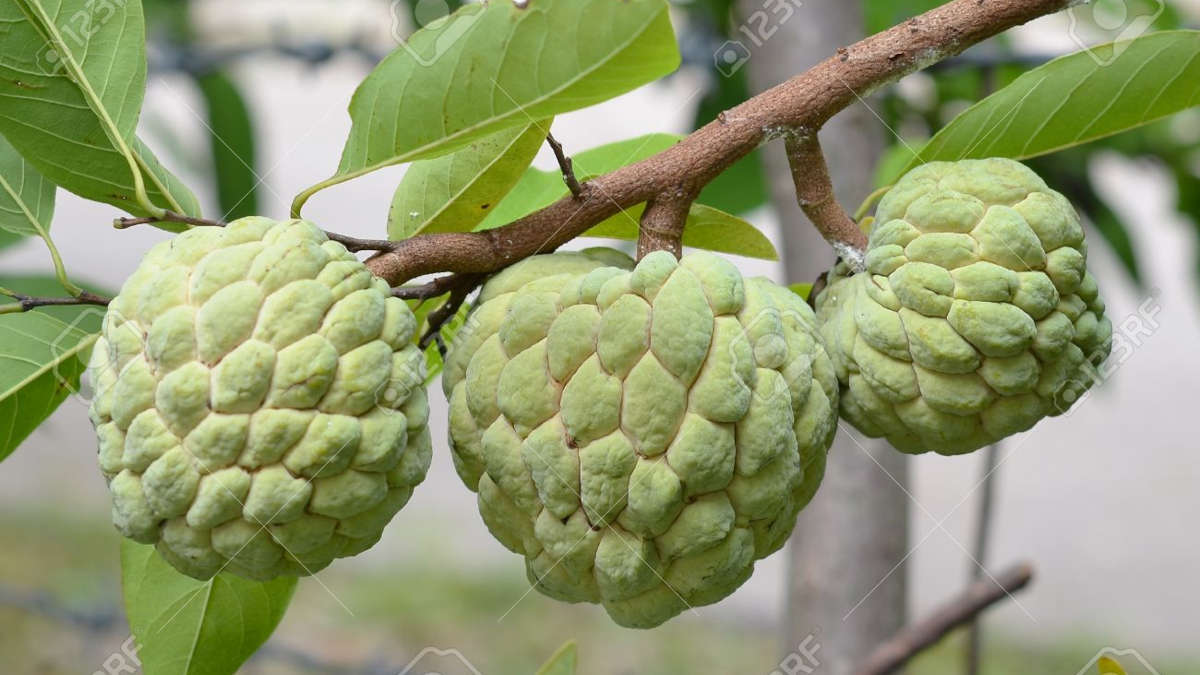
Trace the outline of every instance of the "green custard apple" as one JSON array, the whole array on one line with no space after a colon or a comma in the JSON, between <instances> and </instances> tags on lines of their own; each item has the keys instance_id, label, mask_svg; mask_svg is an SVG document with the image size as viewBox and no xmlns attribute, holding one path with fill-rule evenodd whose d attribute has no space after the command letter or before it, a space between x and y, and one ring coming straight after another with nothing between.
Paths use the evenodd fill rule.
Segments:
<instances>
[{"instance_id":1,"label":"green custard apple","mask_svg":"<svg viewBox=\"0 0 1200 675\"><path fill-rule=\"evenodd\" d=\"M99 463L111 491L113 523L125 537L155 546L165 559L185 574L204 580L223 570L253 579L312 574L335 560L370 548L427 473L431 453L423 355L411 341L416 322L408 307L348 251L306 220L276 221L254 217L217 227L194 228L152 248L110 305L88 369L96 394L89 410L99 438Z\"/></svg>"},{"instance_id":2,"label":"green custard apple","mask_svg":"<svg viewBox=\"0 0 1200 675\"><path fill-rule=\"evenodd\" d=\"M636 264L615 250L594 250L529 257L491 278L449 352L443 382L450 404L450 432L454 463L462 479L476 492L483 521L502 544L525 558L530 581L540 592L563 601L601 603L618 625L652 628L689 607L713 603L729 595L751 575L754 562L781 548L793 528L797 514L817 490L836 425L838 384L809 307L791 291L760 278L745 279L731 263L709 253L691 253L679 261L667 252L652 253Z\"/></svg>"},{"instance_id":3,"label":"green custard apple","mask_svg":"<svg viewBox=\"0 0 1200 675\"><path fill-rule=\"evenodd\" d=\"M1046 416L1061 414L1097 379L1096 368L1111 351L1112 328L1093 277L1087 270L1083 228L1071 204L1024 165L1005 158L926 163L903 176L881 200L869 239L864 272L852 275L842 262L830 273L827 286L816 298L817 316L841 383L841 414L868 436L883 437L904 452L966 453L1027 429Z\"/></svg>"}]
</instances>

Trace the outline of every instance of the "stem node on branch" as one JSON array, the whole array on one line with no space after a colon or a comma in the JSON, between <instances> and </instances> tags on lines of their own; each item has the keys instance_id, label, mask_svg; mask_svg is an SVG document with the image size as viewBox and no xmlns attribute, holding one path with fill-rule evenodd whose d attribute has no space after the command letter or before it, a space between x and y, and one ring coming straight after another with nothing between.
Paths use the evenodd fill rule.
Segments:
<instances>
[{"instance_id":1,"label":"stem node on branch","mask_svg":"<svg viewBox=\"0 0 1200 675\"><path fill-rule=\"evenodd\" d=\"M637 246L637 259L641 259L651 252L662 250L668 251L678 259L682 254L682 237L687 218L694 196L681 190L674 190L652 198L647 202L639 223L639 234Z\"/></svg>"}]
</instances>

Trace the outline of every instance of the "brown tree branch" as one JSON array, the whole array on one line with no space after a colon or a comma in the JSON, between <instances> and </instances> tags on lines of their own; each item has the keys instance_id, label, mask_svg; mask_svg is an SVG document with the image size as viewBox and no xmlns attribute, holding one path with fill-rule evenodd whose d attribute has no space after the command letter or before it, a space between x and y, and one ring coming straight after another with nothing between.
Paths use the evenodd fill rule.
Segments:
<instances>
[{"instance_id":1,"label":"brown tree branch","mask_svg":"<svg viewBox=\"0 0 1200 675\"><path fill-rule=\"evenodd\" d=\"M448 300L426 316L427 328L418 342L419 348L424 349L432 342L436 341L441 354L445 357L446 349L440 333L441 328L453 318L470 293L483 283L485 274L452 274L437 278L423 285L402 287L393 289L393 295L406 300L416 300L423 301L449 294Z\"/></svg>"},{"instance_id":2,"label":"brown tree branch","mask_svg":"<svg viewBox=\"0 0 1200 675\"><path fill-rule=\"evenodd\" d=\"M0 314L25 312L39 307L56 306L90 305L107 306L112 299L86 291L82 291L78 296L50 297L43 297L31 296L16 292L9 289L0 288L0 294L12 298L17 302L6 305L0 305Z\"/></svg>"},{"instance_id":3,"label":"brown tree branch","mask_svg":"<svg viewBox=\"0 0 1200 675\"><path fill-rule=\"evenodd\" d=\"M831 116L884 84L963 51L970 46L1014 26L1067 7L1079 0L955 0L843 49L815 67L727 111L671 148L644 160L581 184L581 191L503 227L478 233L443 233L416 236L367 261L373 272L395 285L422 275L437 272L490 273L535 253L556 248L610 216L681 185L693 193L762 143L792 132L814 134Z\"/></svg>"},{"instance_id":4,"label":"brown tree branch","mask_svg":"<svg viewBox=\"0 0 1200 675\"><path fill-rule=\"evenodd\" d=\"M805 214L839 256L845 260L856 273L863 270L863 255L867 245L867 237L836 200L829 172L816 133L793 133L785 137L785 148L795 187L798 203Z\"/></svg>"},{"instance_id":5,"label":"brown tree branch","mask_svg":"<svg viewBox=\"0 0 1200 675\"><path fill-rule=\"evenodd\" d=\"M394 250L397 246L398 242L388 240L368 239L362 239L349 236L326 230L325 233L330 240L340 243L350 252L369 251L389 251Z\"/></svg>"},{"instance_id":6,"label":"brown tree branch","mask_svg":"<svg viewBox=\"0 0 1200 675\"><path fill-rule=\"evenodd\" d=\"M113 225L117 230L143 224L151 224L159 222L174 222L198 226L223 226L227 224L222 221L193 217L167 210L161 217L141 217L137 218L121 217L114 220Z\"/></svg>"},{"instance_id":7,"label":"brown tree branch","mask_svg":"<svg viewBox=\"0 0 1200 675\"><path fill-rule=\"evenodd\" d=\"M573 171L573 163L570 157L566 155L561 144L554 138L552 134L547 133L546 139L556 158L565 183L572 196L577 199L581 197L582 193L582 188Z\"/></svg>"},{"instance_id":8,"label":"brown tree branch","mask_svg":"<svg viewBox=\"0 0 1200 675\"><path fill-rule=\"evenodd\" d=\"M649 253L660 250L670 251L677 259L682 256L682 237L688 214L695 195L676 190L655 196L648 201L639 222L639 236L637 246L637 256L639 260Z\"/></svg>"},{"instance_id":9,"label":"brown tree branch","mask_svg":"<svg viewBox=\"0 0 1200 675\"><path fill-rule=\"evenodd\" d=\"M874 650L864 664L855 671L855 675L884 675L894 672L921 651L935 644L955 628L966 624L995 603L1024 588L1033 578L1033 569L1029 563L1019 563L991 578L981 580L968 586L962 594L924 619L908 627Z\"/></svg>"}]
</instances>

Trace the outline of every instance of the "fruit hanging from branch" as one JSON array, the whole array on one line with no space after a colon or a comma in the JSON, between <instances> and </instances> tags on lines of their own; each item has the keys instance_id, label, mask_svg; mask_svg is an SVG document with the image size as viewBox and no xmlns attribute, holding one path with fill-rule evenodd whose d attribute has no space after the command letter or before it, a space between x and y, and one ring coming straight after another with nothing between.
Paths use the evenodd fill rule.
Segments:
<instances>
[{"instance_id":1,"label":"fruit hanging from branch","mask_svg":"<svg viewBox=\"0 0 1200 675\"><path fill-rule=\"evenodd\" d=\"M530 581L540 592L563 601L601 603L619 625L644 628L658 625L687 608L721 601L751 576L754 562L780 549L791 533L798 513L816 492L836 426L837 383L810 309L796 293L762 278L744 279L735 266L713 254L696 252L677 260L667 251L652 252L636 264L613 250L595 250L530 257L493 277L483 288L474 312L452 345L443 381L450 404L451 445L459 475L478 496L482 519L500 542L525 558Z\"/></svg>"},{"instance_id":2,"label":"fruit hanging from branch","mask_svg":"<svg viewBox=\"0 0 1200 675\"><path fill-rule=\"evenodd\" d=\"M223 570L260 581L283 575L308 576L340 557L354 555L371 547L426 474L431 457L423 355L411 341L417 324L409 308L344 247L310 223L250 217L219 227L197 227L153 248L110 304L89 368L97 392L89 410L99 438L99 462L112 494L113 525L126 537L152 545L181 572L204 580Z\"/></svg>"},{"instance_id":3,"label":"fruit hanging from branch","mask_svg":"<svg viewBox=\"0 0 1200 675\"><path fill-rule=\"evenodd\" d=\"M1093 277L1087 270L1083 229L1071 204L1021 163L1002 158L928 163L907 173L881 200L871 231L864 272L850 276L844 263L835 267L815 300L821 331L835 363L842 388L841 415L869 436L883 436L902 452L956 454L971 451L1027 429L1046 416L1064 413L1098 378L1096 369L1111 350L1112 328Z\"/></svg>"}]
</instances>

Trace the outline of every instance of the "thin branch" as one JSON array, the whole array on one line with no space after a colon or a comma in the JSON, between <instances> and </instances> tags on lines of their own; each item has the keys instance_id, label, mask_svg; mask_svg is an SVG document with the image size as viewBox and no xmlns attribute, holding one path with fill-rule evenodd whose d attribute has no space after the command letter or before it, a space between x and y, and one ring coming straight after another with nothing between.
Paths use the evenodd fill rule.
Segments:
<instances>
[{"instance_id":1,"label":"thin branch","mask_svg":"<svg viewBox=\"0 0 1200 675\"><path fill-rule=\"evenodd\" d=\"M962 594L922 620L906 628L885 643L877 647L863 665L855 671L855 675L884 675L894 672L923 650L935 644L954 629L969 622L982 612L997 602L1024 588L1033 578L1033 569L1029 563L1020 563L991 578L969 585Z\"/></svg>"},{"instance_id":2,"label":"thin branch","mask_svg":"<svg viewBox=\"0 0 1200 675\"><path fill-rule=\"evenodd\" d=\"M577 199L581 198L583 192L583 188L573 172L573 161L564 152L562 145L555 139L551 133L547 133L546 139L555 156L566 184L573 198Z\"/></svg>"},{"instance_id":3,"label":"thin branch","mask_svg":"<svg viewBox=\"0 0 1200 675\"><path fill-rule=\"evenodd\" d=\"M1077 0L955 0L843 49L811 69L724 112L717 119L657 155L587 181L580 196L570 196L503 227L481 232L418 235L399 243L393 251L377 255L367 262L375 274L395 285L432 272L491 273L537 252L552 250L614 214L681 186L693 193L763 143L798 129L814 134L830 117L884 84L959 53L970 46L1014 26L1067 7Z\"/></svg>"},{"instance_id":4,"label":"thin branch","mask_svg":"<svg viewBox=\"0 0 1200 675\"><path fill-rule=\"evenodd\" d=\"M76 296L54 297L45 297L31 296L16 292L9 289L0 288L0 294L13 298L17 302L0 306L0 314L25 312L39 307L56 306L91 305L107 306L112 299L86 291L82 291Z\"/></svg>"},{"instance_id":5,"label":"thin branch","mask_svg":"<svg viewBox=\"0 0 1200 675\"><path fill-rule=\"evenodd\" d=\"M149 217L130 218L126 217L119 218L114 221L114 228L119 229L125 229L132 226L162 222L177 222L195 226L222 227L228 224L221 221L187 216L168 211L161 218ZM329 231L324 232L330 240L343 244L347 250L352 252L369 251L393 251L396 247L396 242L387 240L369 239L362 239Z\"/></svg>"},{"instance_id":6,"label":"thin branch","mask_svg":"<svg viewBox=\"0 0 1200 675\"><path fill-rule=\"evenodd\" d=\"M648 201L640 220L637 256L639 260L649 253L660 250L670 251L677 259L682 255L682 237L687 218L694 196L686 194L681 191L675 191L656 196Z\"/></svg>"},{"instance_id":7,"label":"thin branch","mask_svg":"<svg viewBox=\"0 0 1200 675\"><path fill-rule=\"evenodd\" d=\"M396 248L397 242L388 240L368 239L361 239L329 231L324 232L330 240L340 243L349 251L353 252L368 251L391 251Z\"/></svg>"},{"instance_id":8,"label":"thin branch","mask_svg":"<svg viewBox=\"0 0 1200 675\"><path fill-rule=\"evenodd\" d=\"M804 213L840 257L848 263L855 272L862 271L867 243L867 238L857 224L836 201L831 180L818 138L815 133L796 132L785 137L785 148L795 187L798 202Z\"/></svg>"},{"instance_id":9,"label":"thin branch","mask_svg":"<svg viewBox=\"0 0 1200 675\"><path fill-rule=\"evenodd\" d=\"M117 218L113 224L114 228L121 229L143 224L152 224L160 222L174 222L198 226L222 227L226 224L222 221L193 217L167 210L161 217L141 217L135 218L125 217Z\"/></svg>"},{"instance_id":10,"label":"thin branch","mask_svg":"<svg viewBox=\"0 0 1200 675\"><path fill-rule=\"evenodd\" d=\"M441 328L454 317L471 292L481 285L485 278L484 274L453 274L438 278L421 285L393 289L393 294L401 299L423 301L449 294L447 301L426 316L427 329L417 345L422 349L427 348L430 343L436 341L440 352L444 358L447 349L441 335Z\"/></svg>"}]
</instances>

